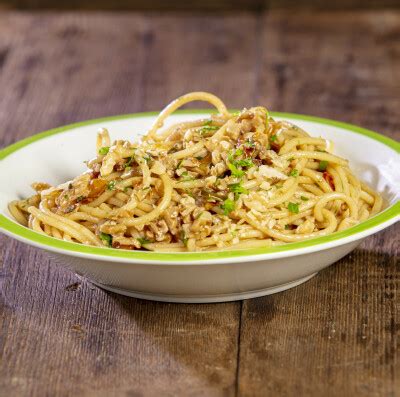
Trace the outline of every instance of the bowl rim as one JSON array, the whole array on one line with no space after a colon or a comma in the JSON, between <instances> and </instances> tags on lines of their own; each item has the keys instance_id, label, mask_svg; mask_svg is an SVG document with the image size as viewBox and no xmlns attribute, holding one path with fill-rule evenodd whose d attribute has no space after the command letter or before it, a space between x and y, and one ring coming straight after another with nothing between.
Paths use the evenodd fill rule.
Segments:
<instances>
[{"instance_id":1,"label":"bowl rim","mask_svg":"<svg viewBox=\"0 0 400 397\"><path fill-rule=\"evenodd\" d=\"M193 252L168 253L164 252L117 250L112 248L89 246L61 240L38 233L13 221L0 213L0 231L23 242L46 250L63 254L112 262L167 264L229 263L242 262L246 260L259 261L306 254L338 246L362 239L391 225L400 219L400 200L389 207L366 221L345 230L328 235L293 243L271 247L225 251ZM153 111L119 115L92 119L70 124L44 131L21 140L0 150L0 162L13 153L38 141L59 133L85 126L105 122L156 116L159 112ZM400 143L388 137L362 127L334 120L319 117L300 114L283 112L269 112L274 117L313 122L336 127L360 134L385 145L395 152L400 153ZM208 115L216 111L205 109L186 109L177 111L173 114L200 115Z\"/></svg>"}]
</instances>

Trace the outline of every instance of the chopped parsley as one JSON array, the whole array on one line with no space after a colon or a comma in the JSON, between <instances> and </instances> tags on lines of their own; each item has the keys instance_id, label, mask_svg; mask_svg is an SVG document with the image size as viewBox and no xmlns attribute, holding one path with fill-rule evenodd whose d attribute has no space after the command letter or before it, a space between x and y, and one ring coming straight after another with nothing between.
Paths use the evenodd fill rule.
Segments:
<instances>
[{"instance_id":1,"label":"chopped parsley","mask_svg":"<svg viewBox=\"0 0 400 397\"><path fill-rule=\"evenodd\" d=\"M228 215L230 212L234 211L235 207L235 203L234 201L230 199L226 199L220 207L224 210L224 215Z\"/></svg>"},{"instance_id":2,"label":"chopped parsley","mask_svg":"<svg viewBox=\"0 0 400 397\"><path fill-rule=\"evenodd\" d=\"M228 167L230 170L232 175L238 178L242 177L244 175L244 171L240 169L237 168L234 164L230 163L228 163Z\"/></svg>"},{"instance_id":3,"label":"chopped parsley","mask_svg":"<svg viewBox=\"0 0 400 397\"><path fill-rule=\"evenodd\" d=\"M204 157L202 156L196 156L195 158L200 161L204 159Z\"/></svg>"},{"instance_id":4,"label":"chopped parsley","mask_svg":"<svg viewBox=\"0 0 400 397\"><path fill-rule=\"evenodd\" d=\"M235 165L238 166L250 168L254 166L254 164L251 158L246 158L242 160L235 161Z\"/></svg>"},{"instance_id":5,"label":"chopped parsley","mask_svg":"<svg viewBox=\"0 0 400 397\"><path fill-rule=\"evenodd\" d=\"M299 171L296 169L292 169L289 174L289 176L296 177L299 175Z\"/></svg>"},{"instance_id":6,"label":"chopped parsley","mask_svg":"<svg viewBox=\"0 0 400 397\"><path fill-rule=\"evenodd\" d=\"M181 174L180 179L182 181L191 181L195 179L194 177L193 179L193 177L189 175L188 171L185 171Z\"/></svg>"},{"instance_id":7,"label":"chopped parsley","mask_svg":"<svg viewBox=\"0 0 400 397\"><path fill-rule=\"evenodd\" d=\"M107 190L111 190L109 191L115 190L116 185L116 181L114 180L109 182L108 182L107 186Z\"/></svg>"},{"instance_id":8,"label":"chopped parsley","mask_svg":"<svg viewBox=\"0 0 400 397\"><path fill-rule=\"evenodd\" d=\"M244 188L241 184L242 183L236 183L232 184L229 184L228 186L231 192L233 192L235 196L235 200L237 200L239 198L240 194L247 194L248 192L248 190Z\"/></svg>"},{"instance_id":9,"label":"chopped parsley","mask_svg":"<svg viewBox=\"0 0 400 397\"><path fill-rule=\"evenodd\" d=\"M284 230L291 230L291 226L288 224L286 224L284 228L286 229Z\"/></svg>"},{"instance_id":10,"label":"chopped parsley","mask_svg":"<svg viewBox=\"0 0 400 397\"><path fill-rule=\"evenodd\" d=\"M99 153L100 155L104 155L108 154L110 147L103 147L99 149Z\"/></svg>"},{"instance_id":11,"label":"chopped parsley","mask_svg":"<svg viewBox=\"0 0 400 397\"><path fill-rule=\"evenodd\" d=\"M182 230L180 234L181 239L185 246L187 246L188 241L188 237L187 239L185 232Z\"/></svg>"},{"instance_id":12,"label":"chopped parsley","mask_svg":"<svg viewBox=\"0 0 400 397\"><path fill-rule=\"evenodd\" d=\"M183 160L180 160L177 165L176 168L177 169L179 169L181 167Z\"/></svg>"},{"instance_id":13,"label":"chopped parsley","mask_svg":"<svg viewBox=\"0 0 400 397\"><path fill-rule=\"evenodd\" d=\"M242 155L244 150L240 149L236 149L236 150L229 154L228 157L229 162L227 164L233 176L240 178L244 175L245 171L242 170L242 166L243 167L249 168L254 166L254 164L251 158L247 158L239 160L236 160L236 157L238 157Z\"/></svg>"},{"instance_id":14,"label":"chopped parsley","mask_svg":"<svg viewBox=\"0 0 400 397\"><path fill-rule=\"evenodd\" d=\"M110 247L112 246L112 236L109 234L108 234L101 232L100 234L100 238L105 244L106 245Z\"/></svg>"},{"instance_id":15,"label":"chopped parsley","mask_svg":"<svg viewBox=\"0 0 400 397\"><path fill-rule=\"evenodd\" d=\"M325 171L326 171L328 165L328 161L323 160L321 161L320 162L318 168L318 170L322 172Z\"/></svg>"},{"instance_id":16,"label":"chopped parsley","mask_svg":"<svg viewBox=\"0 0 400 397\"><path fill-rule=\"evenodd\" d=\"M211 131L215 131L219 129L219 127L217 126L205 125L207 126L202 127L199 132L200 132L201 136L202 135L206 134Z\"/></svg>"},{"instance_id":17,"label":"chopped parsley","mask_svg":"<svg viewBox=\"0 0 400 397\"><path fill-rule=\"evenodd\" d=\"M302 201L307 201L310 199L304 196L302 196L300 197Z\"/></svg>"},{"instance_id":18,"label":"chopped parsley","mask_svg":"<svg viewBox=\"0 0 400 397\"><path fill-rule=\"evenodd\" d=\"M275 142L277 139L277 135L273 135L272 136L271 135L269 139L271 142Z\"/></svg>"},{"instance_id":19,"label":"chopped parsley","mask_svg":"<svg viewBox=\"0 0 400 397\"><path fill-rule=\"evenodd\" d=\"M289 202L288 207L289 212L297 214L299 213L299 204L291 202Z\"/></svg>"},{"instance_id":20,"label":"chopped parsley","mask_svg":"<svg viewBox=\"0 0 400 397\"><path fill-rule=\"evenodd\" d=\"M134 161L134 157L133 155L129 157L128 156L127 161L124 166L126 168L130 167L133 161Z\"/></svg>"},{"instance_id":21,"label":"chopped parsley","mask_svg":"<svg viewBox=\"0 0 400 397\"><path fill-rule=\"evenodd\" d=\"M243 154L243 150L241 149L237 149L230 154L229 155L228 157L230 161L234 161L234 158L237 157L241 156Z\"/></svg>"},{"instance_id":22,"label":"chopped parsley","mask_svg":"<svg viewBox=\"0 0 400 397\"><path fill-rule=\"evenodd\" d=\"M204 126L210 126L211 125L213 121L211 119L206 121L205 121L203 125Z\"/></svg>"},{"instance_id":23,"label":"chopped parsley","mask_svg":"<svg viewBox=\"0 0 400 397\"><path fill-rule=\"evenodd\" d=\"M143 158L148 164L150 162L152 158L151 155L147 154L146 156L143 156Z\"/></svg>"},{"instance_id":24,"label":"chopped parsley","mask_svg":"<svg viewBox=\"0 0 400 397\"><path fill-rule=\"evenodd\" d=\"M80 196L76 198L76 202L78 203L85 199L85 197L81 195L82 196Z\"/></svg>"},{"instance_id":25,"label":"chopped parsley","mask_svg":"<svg viewBox=\"0 0 400 397\"><path fill-rule=\"evenodd\" d=\"M151 243L151 241L145 238L140 237L138 238L137 239L141 246L143 246L143 245Z\"/></svg>"}]
</instances>

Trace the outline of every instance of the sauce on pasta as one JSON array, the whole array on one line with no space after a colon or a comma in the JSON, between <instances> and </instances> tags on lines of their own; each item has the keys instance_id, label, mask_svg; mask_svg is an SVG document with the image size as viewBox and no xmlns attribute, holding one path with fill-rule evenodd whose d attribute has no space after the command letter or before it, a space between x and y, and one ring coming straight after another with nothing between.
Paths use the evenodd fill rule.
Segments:
<instances>
[{"instance_id":1,"label":"sauce on pasta","mask_svg":"<svg viewBox=\"0 0 400 397\"><path fill-rule=\"evenodd\" d=\"M18 222L36 231L56 238L94 246L108 246L119 249L177 252L265 247L299 241L329 234L352 226L372 216L382 209L381 196L358 179L349 168L348 161L332 153L332 143L322 138L311 137L302 129L286 121L275 121L261 105L231 114L220 99L210 93L193 92L176 99L161 112L148 132L139 143L118 140L111 142L107 129L99 130L95 158L87 162L88 171L59 186L51 186L45 183L33 183L36 195L9 203L9 211ZM192 101L207 101L217 108L217 113L208 118L179 123L162 130L165 119L181 106Z\"/></svg>"}]
</instances>

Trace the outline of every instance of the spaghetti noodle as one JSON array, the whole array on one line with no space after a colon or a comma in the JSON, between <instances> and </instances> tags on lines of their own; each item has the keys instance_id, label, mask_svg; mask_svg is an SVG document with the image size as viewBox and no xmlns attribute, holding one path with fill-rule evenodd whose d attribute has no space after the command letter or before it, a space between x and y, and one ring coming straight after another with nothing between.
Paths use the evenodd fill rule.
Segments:
<instances>
[{"instance_id":1,"label":"spaghetti noodle","mask_svg":"<svg viewBox=\"0 0 400 397\"><path fill-rule=\"evenodd\" d=\"M274 120L264 107L255 107L231 114L220 99L209 93L193 92L176 99L161 112L146 136L136 143L118 140L112 143L106 128L98 132L96 158L87 162L88 171L72 180L58 186L36 183L32 185L37 193L28 199L10 202L9 211L18 222L40 233L60 239L90 245L134 250L141 249L164 252L176 252L261 247L293 242L329 234L352 226L379 212L383 206L380 195L358 180L349 168L348 161L332 153L332 144L324 139L311 137L302 129L288 122ZM210 102L219 112L209 118L179 123L160 131L169 115L186 103L199 100Z\"/></svg>"}]
</instances>

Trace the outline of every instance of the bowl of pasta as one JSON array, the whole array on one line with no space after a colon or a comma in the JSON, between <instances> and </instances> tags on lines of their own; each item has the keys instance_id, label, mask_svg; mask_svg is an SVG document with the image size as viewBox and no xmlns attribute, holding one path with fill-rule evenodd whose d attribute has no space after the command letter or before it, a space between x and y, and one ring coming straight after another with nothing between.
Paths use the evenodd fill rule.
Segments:
<instances>
[{"instance_id":1,"label":"bowl of pasta","mask_svg":"<svg viewBox=\"0 0 400 397\"><path fill-rule=\"evenodd\" d=\"M47 251L57 263L68 267L100 287L118 293L146 299L174 302L217 302L250 298L275 293L301 284L354 249L365 238L399 221L400 143L374 132L344 123L304 115L269 112L263 105L230 112L219 98L210 93L194 92L182 96L169 104L163 111L117 116L82 122L43 132L0 150L0 231L23 242ZM204 101L213 105L214 110L177 110L191 101Z\"/></svg>"}]
</instances>

